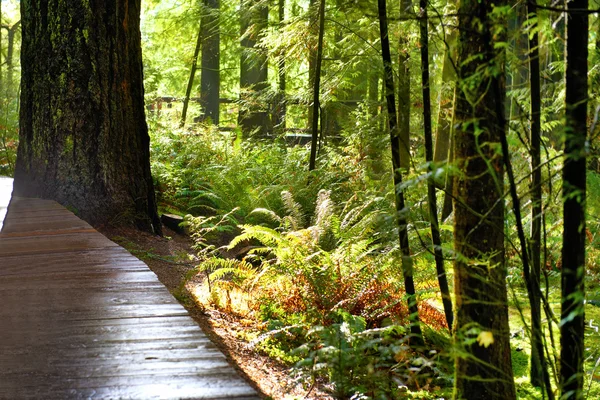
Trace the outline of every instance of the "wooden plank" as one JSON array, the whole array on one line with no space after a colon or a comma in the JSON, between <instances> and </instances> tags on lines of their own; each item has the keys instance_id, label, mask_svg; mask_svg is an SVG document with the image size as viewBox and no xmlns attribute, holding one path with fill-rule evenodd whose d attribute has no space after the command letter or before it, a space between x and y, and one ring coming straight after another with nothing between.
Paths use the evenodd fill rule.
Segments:
<instances>
[{"instance_id":1,"label":"wooden plank","mask_svg":"<svg viewBox=\"0 0 600 400\"><path fill-rule=\"evenodd\" d=\"M0 398L138 398L257 399L257 394L228 363L225 357L204 334L182 306L175 300L147 266L54 202L45 200L14 198L9 206L0 240L0 369Z\"/></svg>"}]
</instances>

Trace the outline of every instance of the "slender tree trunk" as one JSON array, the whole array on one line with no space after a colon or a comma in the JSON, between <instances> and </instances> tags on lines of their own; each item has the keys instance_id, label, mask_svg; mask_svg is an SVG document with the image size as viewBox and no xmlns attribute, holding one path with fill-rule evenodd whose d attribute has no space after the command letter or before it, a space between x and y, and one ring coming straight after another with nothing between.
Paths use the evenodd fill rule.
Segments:
<instances>
[{"instance_id":1,"label":"slender tree trunk","mask_svg":"<svg viewBox=\"0 0 600 400\"><path fill-rule=\"evenodd\" d=\"M407 35L401 35L399 42L399 57L398 62L399 68L398 81L398 119L400 147L400 157L401 167L404 171L408 171L410 167L411 156L410 151L410 109L411 111L410 85L409 50L410 46ZM412 10L412 0L400 0L400 16L401 18L413 15Z\"/></svg>"},{"instance_id":2,"label":"slender tree trunk","mask_svg":"<svg viewBox=\"0 0 600 400\"><path fill-rule=\"evenodd\" d=\"M80 216L93 224L123 224L134 223L141 228L160 232L149 159L149 139L144 110L140 23L140 0L112 0L104 2L27 0L21 2L22 30L22 81L20 119L20 140L13 192L16 196L49 198L71 207Z\"/></svg>"},{"instance_id":3,"label":"slender tree trunk","mask_svg":"<svg viewBox=\"0 0 600 400\"><path fill-rule=\"evenodd\" d=\"M456 47L456 30L452 30L446 37L444 61L442 69L442 88L440 92L439 108L437 124L437 128L434 154L432 159L436 162L444 162L448 165L453 162L452 136L453 128L455 101L456 73L453 59L455 59ZM446 220L452 211L452 197L453 177L448 173L446 173L444 183L444 199L441 216L442 221ZM442 183L436 182L437 185L441 185Z\"/></svg>"},{"instance_id":4,"label":"slender tree trunk","mask_svg":"<svg viewBox=\"0 0 600 400\"><path fill-rule=\"evenodd\" d=\"M8 33L8 42L6 62L7 68L7 87L11 90L13 90L14 84L14 54L15 36L17 32L20 28L21 21L19 21L9 28ZM1 37L0 42L1 44Z\"/></svg>"},{"instance_id":5,"label":"slender tree trunk","mask_svg":"<svg viewBox=\"0 0 600 400\"><path fill-rule=\"evenodd\" d=\"M530 87L531 99L531 160L532 172L531 189L532 217L530 243L531 254L531 284L530 295L532 334L530 373L532 385L537 386L545 385L549 399L553 396L546 364L544 360L540 299L541 251L542 198L541 155L541 98L540 75L540 65L538 43L538 32L534 32L530 37L529 42ZM527 11L530 17L535 17L537 13L535 0L529 0L527 7Z\"/></svg>"},{"instance_id":6,"label":"slender tree trunk","mask_svg":"<svg viewBox=\"0 0 600 400\"><path fill-rule=\"evenodd\" d=\"M454 179L453 175L446 172L444 188L444 198L441 216L441 220L444 221L449 217L453 210L453 195ZM447 165L452 164L455 160L454 142L455 142L454 134L456 102L456 93L458 89L456 87L455 89L452 102L453 106L452 113L452 121L450 125L451 127L449 137L449 151Z\"/></svg>"},{"instance_id":7,"label":"slender tree trunk","mask_svg":"<svg viewBox=\"0 0 600 400\"><path fill-rule=\"evenodd\" d=\"M416 294L413 277L413 268L409 245L404 195L402 190L398 190L402 183L400 141L396 112L392 66L388 32L386 0L378 0L378 9L384 73L385 93L388 113L392 159L392 164L394 172L394 181L397 221L399 228L399 241L402 254L402 268L406 293L408 298L408 307L410 315L412 342L416 346L423 345L423 341L418 312Z\"/></svg>"},{"instance_id":8,"label":"slender tree trunk","mask_svg":"<svg viewBox=\"0 0 600 400\"><path fill-rule=\"evenodd\" d=\"M600 173L600 147L598 143L600 132L597 127L594 132L590 132L590 149L588 161L588 169L597 173ZM600 105L600 73L596 72L592 77L590 88L590 110L597 110ZM595 32L596 36L594 46L593 56L591 61L591 65L596 65L600 64L600 17L596 17L596 27ZM600 8L600 1L596 0L592 6L592 7L597 9Z\"/></svg>"},{"instance_id":9,"label":"slender tree trunk","mask_svg":"<svg viewBox=\"0 0 600 400\"><path fill-rule=\"evenodd\" d=\"M202 42L201 65L201 82L200 99L205 119L210 119L214 125L219 125L220 87L220 19L219 14L220 4L220 0L203 0L203 11L201 19Z\"/></svg>"},{"instance_id":10,"label":"slender tree trunk","mask_svg":"<svg viewBox=\"0 0 600 400\"><path fill-rule=\"evenodd\" d=\"M544 380L545 361L543 344L541 338L541 323L539 289L539 269L537 279L532 276L530 265L531 258L522 221L520 199L517 192L517 187L511 161L506 130L501 135L501 144L504 163L508 177L509 188L511 197L519 241L521 248L521 258L523 266L523 271L528 293L528 297L530 304L532 323L532 365L531 370L536 372L537 376L531 376L532 381L540 382L539 387ZM547 393L550 400L554 398L551 386L548 379ZM504 118L502 109L498 108L496 114ZM539 151L539 130L537 147ZM536 287L534 280L537 280L537 292L535 291ZM538 100L539 98L539 79L538 81Z\"/></svg>"},{"instance_id":11,"label":"slender tree trunk","mask_svg":"<svg viewBox=\"0 0 600 400\"><path fill-rule=\"evenodd\" d=\"M423 108L423 117L425 141L425 147L426 161L429 165L429 171L432 172L433 152L433 143L432 136L430 94L428 32L428 0L420 0L421 15L420 16L420 36L421 58L422 84ZM435 183L433 176L429 175L427 187L428 195L429 215L431 228L432 240L437 274L447 323L450 330L452 329L453 319L453 315L452 304L445 269L437 213L437 204Z\"/></svg>"},{"instance_id":12,"label":"slender tree trunk","mask_svg":"<svg viewBox=\"0 0 600 400\"><path fill-rule=\"evenodd\" d=\"M286 64L285 55L281 54L278 59L278 92L276 101L275 118L274 125L281 134L285 133L286 125L286 114L287 110L286 95ZM279 28L281 32L284 25L285 17L285 0L278 0L278 6Z\"/></svg>"},{"instance_id":13,"label":"slender tree trunk","mask_svg":"<svg viewBox=\"0 0 600 400\"><path fill-rule=\"evenodd\" d=\"M312 135L310 156L309 165L309 171L315 170L316 165L316 159L319 135L319 116L320 102L319 98L320 92L320 83L323 48L323 42L325 23L325 0L320 0L319 7L319 28L317 49L317 53L314 76L313 99L312 109L313 108L311 125L312 129Z\"/></svg>"},{"instance_id":14,"label":"slender tree trunk","mask_svg":"<svg viewBox=\"0 0 600 400\"><path fill-rule=\"evenodd\" d=\"M588 13L570 11L567 20L566 81L565 109L566 115L563 179L563 199L564 203L563 214L564 225L563 236L561 284L562 292L561 323L561 360L560 377L561 399L583 399L584 324L584 306L585 246L586 158L588 83L587 78L588 46ZM574 0L566 4L569 10L588 10L588 0Z\"/></svg>"},{"instance_id":15,"label":"slender tree trunk","mask_svg":"<svg viewBox=\"0 0 600 400\"><path fill-rule=\"evenodd\" d=\"M452 60L455 52L456 42L456 31L452 30L446 37L445 50L442 72L442 87L440 91L439 102L439 107L437 123L437 130L435 139L434 162L447 162L449 157L450 147L450 135L452 131L452 125L454 105L454 95L456 79L456 71Z\"/></svg>"},{"instance_id":16,"label":"slender tree trunk","mask_svg":"<svg viewBox=\"0 0 600 400\"><path fill-rule=\"evenodd\" d=\"M506 286L506 268L504 254L504 226L503 183L504 175L502 159L496 149L507 129L504 116L504 52L495 48L495 42L506 41L495 27L504 25L506 21L492 21L494 7L506 5L501 1L496 3L473 0L462 0L458 10L459 19L458 62L459 87L456 98L455 158L461 174L455 177L454 192L455 225L454 229L456 258L454 267L456 312L454 324L454 336L457 353L455 368L455 398L498 400L516 399L509 340L508 305ZM485 67L489 72L483 75L479 72Z\"/></svg>"},{"instance_id":17,"label":"slender tree trunk","mask_svg":"<svg viewBox=\"0 0 600 400\"><path fill-rule=\"evenodd\" d=\"M516 91L524 89L527 85L528 74L527 65L528 39L524 29L524 24L527 18L527 12L526 5L518 1L514 7L514 11L510 17L508 30L514 38L511 46L515 55L515 62L511 67L509 91ZM508 121L518 120L522 118L522 109L517 99L512 96L507 96L507 111L509 112Z\"/></svg>"},{"instance_id":18,"label":"slender tree trunk","mask_svg":"<svg viewBox=\"0 0 600 400\"><path fill-rule=\"evenodd\" d=\"M187 85L185 97L183 103L182 113L180 122L179 126L184 127L186 120L188 107L195 76L197 68L197 61L200 50L202 38L202 31L201 27L199 27L196 45L192 61L189 80Z\"/></svg>"},{"instance_id":19,"label":"slender tree trunk","mask_svg":"<svg viewBox=\"0 0 600 400\"><path fill-rule=\"evenodd\" d=\"M309 0L308 16L309 20L309 39L308 62L308 85L310 93L314 93L315 81L315 75L317 59L318 26L318 7L317 9L318 0ZM307 114L307 126L311 129L313 118L313 107L309 106Z\"/></svg>"}]
</instances>

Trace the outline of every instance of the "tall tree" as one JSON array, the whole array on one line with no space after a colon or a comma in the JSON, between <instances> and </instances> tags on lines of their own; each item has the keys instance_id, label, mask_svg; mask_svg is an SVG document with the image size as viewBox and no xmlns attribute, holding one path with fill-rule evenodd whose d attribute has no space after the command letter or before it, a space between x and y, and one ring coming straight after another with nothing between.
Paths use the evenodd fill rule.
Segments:
<instances>
[{"instance_id":1,"label":"tall tree","mask_svg":"<svg viewBox=\"0 0 600 400\"><path fill-rule=\"evenodd\" d=\"M267 56L265 52L256 45L267 26L268 20L268 8L265 2L258 0L241 0L240 13L241 40L240 87L240 98L241 102L238 120L243 132L247 134L255 133L259 136L265 136L269 129L268 113L257 97L267 86L268 71Z\"/></svg>"},{"instance_id":2,"label":"tall tree","mask_svg":"<svg viewBox=\"0 0 600 400\"><path fill-rule=\"evenodd\" d=\"M584 293L586 224L585 215L586 189L586 158L588 83L587 79L588 45L588 0L574 0L567 3L568 10L566 54L565 139L563 176L563 218L564 222L562 256L561 287L562 291L561 316L561 346L560 377L561 399L583 399L584 324Z\"/></svg>"},{"instance_id":3,"label":"tall tree","mask_svg":"<svg viewBox=\"0 0 600 400\"><path fill-rule=\"evenodd\" d=\"M209 118L214 125L219 125L220 69L220 20L219 16L220 0L203 0L201 23L202 42L201 65L201 81L200 100L204 116L204 118Z\"/></svg>"},{"instance_id":4,"label":"tall tree","mask_svg":"<svg viewBox=\"0 0 600 400\"><path fill-rule=\"evenodd\" d=\"M541 147L541 101L540 70L538 30L529 35L529 52L531 107L530 116L531 120L530 131L531 155L531 207L532 216L530 242L531 273L529 294L531 307L531 314L532 334L530 371L531 383L535 386L546 385L547 395L553 396L549 387L549 377L544 360L540 298L541 246L542 204ZM536 1L530 0L527 6L529 17L537 19Z\"/></svg>"},{"instance_id":5,"label":"tall tree","mask_svg":"<svg viewBox=\"0 0 600 400\"><path fill-rule=\"evenodd\" d=\"M286 114L287 110L286 95L286 64L285 55L283 53L279 55L278 62L278 91L276 100L273 124L277 129L281 133L285 132L286 124ZM285 23L285 0L278 0L278 12L279 26L280 32Z\"/></svg>"},{"instance_id":6,"label":"tall tree","mask_svg":"<svg viewBox=\"0 0 600 400\"><path fill-rule=\"evenodd\" d=\"M13 192L19 196L36 196L53 199L76 210L81 217L94 224L119 223L134 223L141 228L160 232L149 159L149 138L144 112L140 26L140 0L70 1L25 0L21 2L22 30L22 66L20 124L20 140Z\"/></svg>"},{"instance_id":7,"label":"tall tree","mask_svg":"<svg viewBox=\"0 0 600 400\"><path fill-rule=\"evenodd\" d=\"M398 123L399 127L400 153L401 168L407 172L410 168L411 155L410 152L410 111L411 107L410 90L410 80L409 53L410 47L407 34L400 35L399 44L398 62L399 66L398 81ZM407 20L413 16L412 7L412 0L400 0L400 17ZM408 21L403 23L407 25Z\"/></svg>"},{"instance_id":8,"label":"tall tree","mask_svg":"<svg viewBox=\"0 0 600 400\"><path fill-rule=\"evenodd\" d=\"M428 170L432 172L433 154L433 145L431 119L432 119L431 110L429 66L428 14L428 0L420 0L420 37L421 59L422 85L423 111L423 119L425 142L425 154L426 161L429 165ZM431 173L427 181L428 198L428 203L433 249L439 285L445 314L448 327L451 331L453 323L453 313L451 299L444 264L444 259L441 244L441 239L437 214L437 203L435 183L433 175Z\"/></svg>"},{"instance_id":9,"label":"tall tree","mask_svg":"<svg viewBox=\"0 0 600 400\"><path fill-rule=\"evenodd\" d=\"M454 335L457 352L455 368L455 398L512 400L516 398L509 340L508 310L506 286L506 268L504 256L504 226L503 183L504 175L502 159L497 150L502 136L507 129L504 114L504 53L495 43L505 41L503 26L505 22L492 20L503 15L505 2L484 2L476 0L463 0L459 3L458 76L459 80L456 101L455 158L461 173L455 177L454 190L455 227L454 232L456 257L454 269L455 281L455 316Z\"/></svg>"},{"instance_id":10,"label":"tall tree","mask_svg":"<svg viewBox=\"0 0 600 400\"><path fill-rule=\"evenodd\" d=\"M183 102L182 112L179 126L182 127L185 125L187 114L188 107L196 73L197 69L197 62L200 51L202 40L202 25L199 26L196 44L192 60L192 64L190 70L190 75L186 89L186 93Z\"/></svg>"},{"instance_id":11,"label":"tall tree","mask_svg":"<svg viewBox=\"0 0 600 400\"><path fill-rule=\"evenodd\" d=\"M309 170L311 171L315 169L316 165L316 159L319 134L319 130L320 88L321 69L323 53L323 43L325 23L325 0L319 0L319 28L317 48L317 53L315 63L314 79L312 112L311 117L311 128L312 132L310 157L309 162Z\"/></svg>"},{"instance_id":12,"label":"tall tree","mask_svg":"<svg viewBox=\"0 0 600 400\"><path fill-rule=\"evenodd\" d=\"M384 72L385 95L388 115L392 158L394 187L400 249L402 254L402 269L411 325L412 342L417 346L422 345L423 341L419 318L415 287L414 283L412 259L410 253L404 195L401 189L402 182L401 163L401 143L397 119L392 65L388 29L386 0L378 0L378 12Z\"/></svg>"},{"instance_id":13,"label":"tall tree","mask_svg":"<svg viewBox=\"0 0 600 400\"><path fill-rule=\"evenodd\" d=\"M437 124L437 128L433 158L434 162L445 162L447 166L454 161L452 142L452 138L455 102L456 76L454 61L456 57L456 46L457 34L455 28L446 34L444 42L445 46L444 59L442 69L442 85L439 96L439 103ZM452 213L452 197L453 177L447 173L443 182L444 190L444 198L441 216L442 222ZM437 185L441 186L442 182L436 182Z\"/></svg>"}]
</instances>

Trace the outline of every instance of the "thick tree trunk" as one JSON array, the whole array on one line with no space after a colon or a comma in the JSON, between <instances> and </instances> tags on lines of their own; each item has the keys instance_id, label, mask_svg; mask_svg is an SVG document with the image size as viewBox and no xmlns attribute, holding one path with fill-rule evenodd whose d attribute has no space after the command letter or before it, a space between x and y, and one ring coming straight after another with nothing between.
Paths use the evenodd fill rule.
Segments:
<instances>
[{"instance_id":1,"label":"thick tree trunk","mask_svg":"<svg viewBox=\"0 0 600 400\"><path fill-rule=\"evenodd\" d=\"M36 0L21 1L23 38L22 47L22 81L20 121L20 140L14 186L15 195L49 198L73 209L77 214L93 224L121 224L134 223L141 228L160 232L149 162L149 138L144 112L140 29L140 0L74 1L67 2Z\"/></svg>"},{"instance_id":2,"label":"thick tree trunk","mask_svg":"<svg viewBox=\"0 0 600 400\"><path fill-rule=\"evenodd\" d=\"M220 0L203 0L203 10L201 20L202 46L201 61L201 81L200 100L204 115L202 119L210 119L214 125L219 125L220 69L220 20L219 16Z\"/></svg>"},{"instance_id":3,"label":"thick tree trunk","mask_svg":"<svg viewBox=\"0 0 600 400\"><path fill-rule=\"evenodd\" d=\"M261 91L267 87L268 69L266 53L257 47L257 42L268 23L268 9L264 2L257 6L257 0L242 0L240 9L241 43L240 86L240 98L241 102L238 121L245 135L255 134L260 137L266 135L270 129L266 107L257 98Z\"/></svg>"},{"instance_id":4,"label":"thick tree trunk","mask_svg":"<svg viewBox=\"0 0 600 400\"><path fill-rule=\"evenodd\" d=\"M389 121L390 139L391 148L397 221L399 229L399 243L402 255L402 269L409 312L410 312L411 332L412 336L411 343L418 347L423 344L423 340L418 313L418 309L413 274L413 268L409 245L404 196L403 190L398 190L402 183L401 164L401 146L396 111L392 65L388 32L386 0L378 0L378 9L384 73L385 94Z\"/></svg>"},{"instance_id":5,"label":"thick tree trunk","mask_svg":"<svg viewBox=\"0 0 600 400\"><path fill-rule=\"evenodd\" d=\"M583 399L584 324L584 305L585 291L584 286L586 230L585 226L586 178L586 158L588 83L587 78L588 44L588 13L570 11L567 21L566 80L565 110L566 116L563 179L563 218L564 222L562 256L561 286L562 290L561 321L561 360L560 377L561 399ZM568 3L568 10L588 10L588 0L574 0Z\"/></svg>"},{"instance_id":6,"label":"thick tree trunk","mask_svg":"<svg viewBox=\"0 0 600 400\"><path fill-rule=\"evenodd\" d=\"M457 351L455 370L455 398L508 400L516 398L509 340L508 312L504 247L503 165L497 147L506 129L504 117L504 54L495 49L492 40L503 41L495 32L494 21L490 21L494 6L491 2L465 0L460 2L458 51L459 79L456 102L455 158L461 173L455 180L454 190L455 206L455 296L456 308L454 334ZM479 74L483 65L488 69L488 74Z\"/></svg>"}]
</instances>

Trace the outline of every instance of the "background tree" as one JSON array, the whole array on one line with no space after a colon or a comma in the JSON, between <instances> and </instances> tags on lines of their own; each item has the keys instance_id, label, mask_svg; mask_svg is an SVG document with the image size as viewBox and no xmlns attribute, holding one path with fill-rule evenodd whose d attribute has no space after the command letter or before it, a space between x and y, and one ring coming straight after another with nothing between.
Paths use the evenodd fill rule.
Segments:
<instances>
[{"instance_id":1,"label":"background tree","mask_svg":"<svg viewBox=\"0 0 600 400\"><path fill-rule=\"evenodd\" d=\"M198 32L197 39L191 66L190 70L190 74L186 89L185 96L183 100L182 112L181 117L180 123L180 127L184 126L186 121L187 115L191 94L193 87L196 73L197 69L197 64L198 58L202 44L202 25L201 23Z\"/></svg>"},{"instance_id":2,"label":"background tree","mask_svg":"<svg viewBox=\"0 0 600 400\"><path fill-rule=\"evenodd\" d=\"M453 315L452 304L445 270L441 239L440 235L438 218L436 189L433 174L433 145L431 119L432 121L430 90L429 58L428 5L428 0L420 0L420 37L423 113L425 144L425 160L428 164L428 169L431 173L428 178L427 193L432 242L432 247L434 255L438 280L448 328L452 330L453 320Z\"/></svg>"},{"instance_id":3,"label":"background tree","mask_svg":"<svg viewBox=\"0 0 600 400\"><path fill-rule=\"evenodd\" d=\"M200 99L204 119L209 118L213 124L219 125L220 95L220 20L219 16L220 0L203 0L201 23L202 46L201 61L201 80Z\"/></svg>"},{"instance_id":4,"label":"background tree","mask_svg":"<svg viewBox=\"0 0 600 400\"><path fill-rule=\"evenodd\" d=\"M497 149L501 138L507 128L504 117L504 54L495 46L506 36L501 27L504 21L492 19L504 16L508 9L503 4L469 0L460 2L459 10L458 66L459 87L456 98L455 158L461 172L454 180L455 215L454 236L456 256L454 268L455 310L456 308L454 335L458 353L455 365L455 397L479 399L516 399L510 352L504 247L503 160Z\"/></svg>"},{"instance_id":5,"label":"background tree","mask_svg":"<svg viewBox=\"0 0 600 400\"><path fill-rule=\"evenodd\" d=\"M311 150L309 162L309 170L314 170L316 165L317 147L319 136L320 87L323 52L323 42L325 27L325 0L319 0L319 11L318 15L319 25L317 49L315 64L313 95L311 130L312 137L311 144Z\"/></svg>"},{"instance_id":6,"label":"background tree","mask_svg":"<svg viewBox=\"0 0 600 400\"><path fill-rule=\"evenodd\" d=\"M268 26L268 8L265 2L258 0L241 0L240 12L241 44L242 51L240 65L240 108L238 120L243 132L248 135L254 132L259 136L264 136L270 128L270 122L266 107L259 98L260 92L267 88L268 69L267 60L267 54L256 44Z\"/></svg>"},{"instance_id":7,"label":"background tree","mask_svg":"<svg viewBox=\"0 0 600 400\"><path fill-rule=\"evenodd\" d=\"M407 172L410 168L411 161L410 146L410 129L411 95L410 54L409 35L403 33L399 38L398 59L399 72L398 75L398 119L400 147L400 156L401 168ZM410 20L414 15L412 8L413 7L412 0L399 0L400 8L400 18L404 27L410 26Z\"/></svg>"},{"instance_id":8,"label":"background tree","mask_svg":"<svg viewBox=\"0 0 600 400\"><path fill-rule=\"evenodd\" d=\"M566 52L565 139L563 177L563 208L564 228L563 233L561 286L562 290L561 317L561 336L560 379L561 399L583 399L584 325L584 302L585 294L584 281L586 261L586 171L588 83L587 79L588 45L588 0L575 0L568 3L567 34Z\"/></svg>"},{"instance_id":9,"label":"background tree","mask_svg":"<svg viewBox=\"0 0 600 400\"><path fill-rule=\"evenodd\" d=\"M23 38L22 51L23 65L21 87L20 141L13 193L22 196L38 196L55 200L73 209L83 218L94 224L123 223L133 222L141 228L160 232L149 162L149 139L144 112L140 31L140 1L78 2L51 2L33 0L21 2Z\"/></svg>"},{"instance_id":10,"label":"background tree","mask_svg":"<svg viewBox=\"0 0 600 400\"><path fill-rule=\"evenodd\" d=\"M531 303L532 337L531 368L530 372L532 385L541 386L550 382L545 364L540 361L543 356L543 343L540 298L541 252L542 210L541 131L541 100L539 46L539 32L535 31L529 36L529 62L530 70L529 74L531 102L530 112L531 120L530 131L531 153L531 187L532 193L531 210L532 216L530 242L531 254L531 287L530 291ZM534 1L528 1L527 10L530 18L535 18L537 12Z\"/></svg>"},{"instance_id":11,"label":"background tree","mask_svg":"<svg viewBox=\"0 0 600 400\"><path fill-rule=\"evenodd\" d=\"M423 339L420 325L416 293L414 282L414 272L409 243L404 195L402 185L401 141L397 119L392 65L388 32L386 0L378 0L378 7L382 56L384 68L384 75L385 93L389 125L390 142L392 157L393 179L395 196L396 216L398 227L398 235L401 253L402 270L407 299L412 339L412 343L417 347L423 345Z\"/></svg>"}]
</instances>

